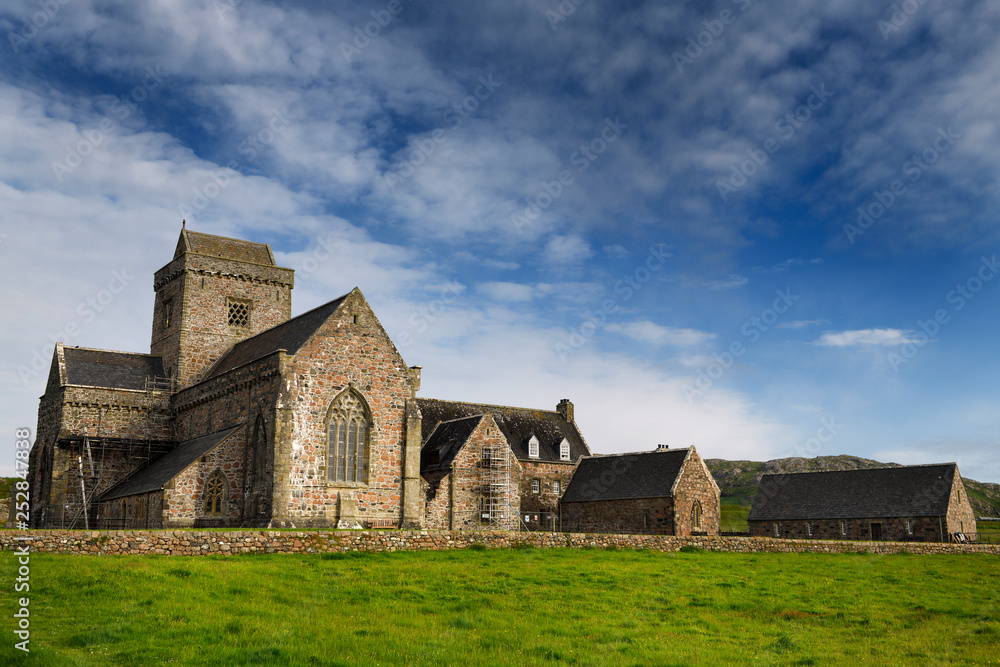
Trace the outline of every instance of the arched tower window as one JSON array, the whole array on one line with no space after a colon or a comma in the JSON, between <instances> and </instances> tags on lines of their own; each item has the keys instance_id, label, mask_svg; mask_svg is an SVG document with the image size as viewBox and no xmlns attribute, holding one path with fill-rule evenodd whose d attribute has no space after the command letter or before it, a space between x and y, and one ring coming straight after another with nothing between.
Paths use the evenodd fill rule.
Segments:
<instances>
[{"instance_id":1,"label":"arched tower window","mask_svg":"<svg viewBox=\"0 0 1000 667\"><path fill-rule=\"evenodd\" d=\"M692 508L691 517L691 523L692 529L700 529L702 522L702 507L699 501L695 501Z\"/></svg>"},{"instance_id":2,"label":"arched tower window","mask_svg":"<svg viewBox=\"0 0 1000 667\"><path fill-rule=\"evenodd\" d=\"M223 515L226 497L227 481L221 470L217 470L209 476L205 486L203 510L206 515Z\"/></svg>"},{"instance_id":3,"label":"arched tower window","mask_svg":"<svg viewBox=\"0 0 1000 667\"><path fill-rule=\"evenodd\" d=\"M370 412L361 396L351 389L341 394L331 405L328 432L328 450L327 473L328 480L332 482L359 482L364 483L368 481L369 439L371 428L371 419Z\"/></svg>"}]
</instances>

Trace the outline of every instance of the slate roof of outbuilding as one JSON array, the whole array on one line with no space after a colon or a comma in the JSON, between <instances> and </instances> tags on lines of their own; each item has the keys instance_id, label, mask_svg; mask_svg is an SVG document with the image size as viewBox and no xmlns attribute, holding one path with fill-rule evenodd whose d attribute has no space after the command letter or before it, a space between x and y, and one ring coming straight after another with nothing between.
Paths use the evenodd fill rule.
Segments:
<instances>
[{"instance_id":1,"label":"slate roof of outbuilding","mask_svg":"<svg viewBox=\"0 0 1000 667\"><path fill-rule=\"evenodd\" d=\"M245 364L258 360L283 349L290 355L294 355L337 310L349 294L347 294L289 320L275 327L235 344L215 365L209 374L208 378L216 377Z\"/></svg>"},{"instance_id":2,"label":"slate roof of outbuilding","mask_svg":"<svg viewBox=\"0 0 1000 667\"><path fill-rule=\"evenodd\" d=\"M162 357L143 354L64 346L63 351L66 373L65 384L82 386L123 389L145 390L147 377L165 377Z\"/></svg>"},{"instance_id":3,"label":"slate roof of outbuilding","mask_svg":"<svg viewBox=\"0 0 1000 667\"><path fill-rule=\"evenodd\" d=\"M481 414L473 416L439 423L431 435L421 449L421 473L450 469L451 464L471 435L485 417ZM434 453L438 454L438 463L432 463L432 458Z\"/></svg>"},{"instance_id":4,"label":"slate roof of outbuilding","mask_svg":"<svg viewBox=\"0 0 1000 667\"><path fill-rule=\"evenodd\" d=\"M576 462L580 457L590 455L590 451L575 424L566 421L559 412L516 407L479 404L424 398L417 398L422 417L422 441L426 442L438 423L476 415L490 414L508 441L516 458L521 459L560 462L559 446L564 437L570 444L570 462ZM533 434L539 439L539 459L530 459L528 455L528 441Z\"/></svg>"},{"instance_id":5,"label":"slate roof of outbuilding","mask_svg":"<svg viewBox=\"0 0 1000 667\"><path fill-rule=\"evenodd\" d=\"M149 462L128 478L117 484L101 495L99 502L158 490L196 461L236 432L245 427L241 425L178 444L174 449Z\"/></svg>"},{"instance_id":6,"label":"slate roof of outbuilding","mask_svg":"<svg viewBox=\"0 0 1000 667\"><path fill-rule=\"evenodd\" d=\"M667 497L671 495L672 488L691 450L685 448L600 456L586 457L581 460L560 502L581 502L603 500Z\"/></svg>"},{"instance_id":7,"label":"slate roof of outbuilding","mask_svg":"<svg viewBox=\"0 0 1000 667\"><path fill-rule=\"evenodd\" d=\"M269 245L265 244L196 232L189 231L185 228L181 232L175 252L174 260L186 252L269 266L277 266Z\"/></svg>"},{"instance_id":8,"label":"slate roof of outbuilding","mask_svg":"<svg viewBox=\"0 0 1000 667\"><path fill-rule=\"evenodd\" d=\"M946 516L952 486L958 468L955 463L852 470L763 475L747 520L777 521L784 520L875 518L931 516Z\"/></svg>"}]
</instances>

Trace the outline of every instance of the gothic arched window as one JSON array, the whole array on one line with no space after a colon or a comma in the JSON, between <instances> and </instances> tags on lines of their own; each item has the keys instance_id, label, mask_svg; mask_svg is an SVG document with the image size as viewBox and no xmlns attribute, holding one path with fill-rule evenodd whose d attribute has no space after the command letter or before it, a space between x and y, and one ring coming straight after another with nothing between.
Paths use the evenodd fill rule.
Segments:
<instances>
[{"instance_id":1,"label":"gothic arched window","mask_svg":"<svg viewBox=\"0 0 1000 667\"><path fill-rule=\"evenodd\" d=\"M700 503L696 500L692 508L691 521L692 529L700 529L702 520L702 507Z\"/></svg>"},{"instance_id":2,"label":"gothic arched window","mask_svg":"<svg viewBox=\"0 0 1000 667\"><path fill-rule=\"evenodd\" d=\"M225 477L220 470L216 470L208 479L205 486L204 497L204 513L210 515L222 515L225 501L227 483Z\"/></svg>"},{"instance_id":3,"label":"gothic arched window","mask_svg":"<svg viewBox=\"0 0 1000 667\"><path fill-rule=\"evenodd\" d=\"M331 407L328 431L328 450L327 473L328 480L332 482L368 482L369 435L371 430L371 421L370 414L362 398L352 390L348 390L335 400Z\"/></svg>"}]
</instances>

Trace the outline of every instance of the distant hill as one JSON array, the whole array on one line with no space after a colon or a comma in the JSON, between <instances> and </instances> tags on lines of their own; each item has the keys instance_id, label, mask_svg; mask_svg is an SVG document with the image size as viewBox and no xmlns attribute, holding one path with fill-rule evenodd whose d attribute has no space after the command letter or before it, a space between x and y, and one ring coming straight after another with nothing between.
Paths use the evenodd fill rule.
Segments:
<instances>
[{"instance_id":1,"label":"distant hill","mask_svg":"<svg viewBox=\"0 0 1000 667\"><path fill-rule=\"evenodd\" d=\"M751 461L732 461L721 459L706 459L706 463L719 486L725 504L751 505L762 474L766 474L863 469L881 467L899 467L897 463L886 463L854 456L841 455L810 458L792 457L761 462ZM964 482L969 499L977 516L1000 517L1000 484L978 482L965 478Z\"/></svg>"}]
</instances>

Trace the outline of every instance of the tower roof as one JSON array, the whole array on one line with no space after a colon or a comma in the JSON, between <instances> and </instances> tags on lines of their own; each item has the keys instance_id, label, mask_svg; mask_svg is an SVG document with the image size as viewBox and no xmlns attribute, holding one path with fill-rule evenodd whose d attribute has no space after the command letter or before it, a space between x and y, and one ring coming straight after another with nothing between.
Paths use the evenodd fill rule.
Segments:
<instances>
[{"instance_id":1,"label":"tower roof","mask_svg":"<svg viewBox=\"0 0 1000 667\"><path fill-rule=\"evenodd\" d=\"M174 260L187 252L237 261L269 266L277 266L269 244L259 243L190 231L185 226L181 231L174 257Z\"/></svg>"}]
</instances>

